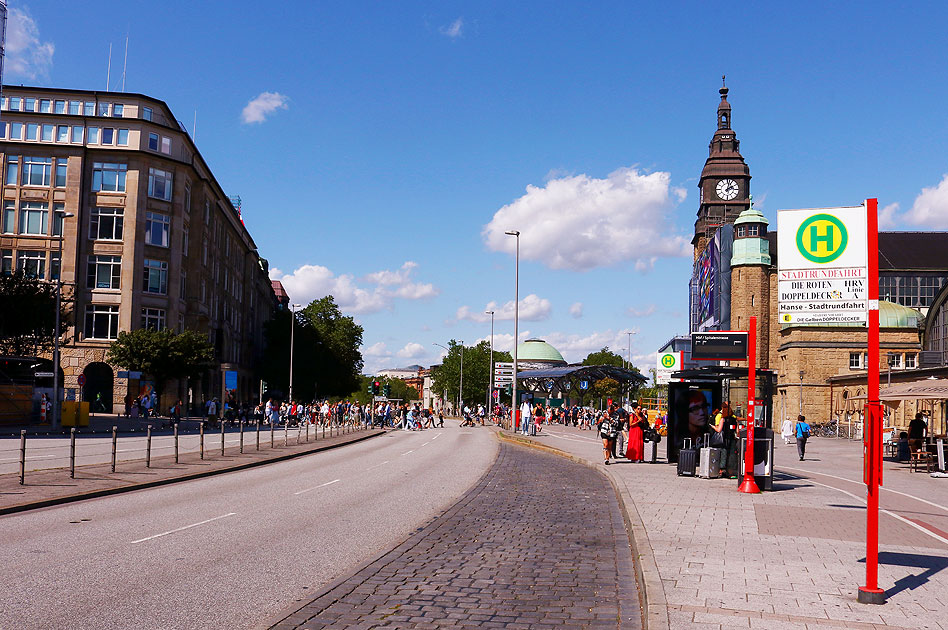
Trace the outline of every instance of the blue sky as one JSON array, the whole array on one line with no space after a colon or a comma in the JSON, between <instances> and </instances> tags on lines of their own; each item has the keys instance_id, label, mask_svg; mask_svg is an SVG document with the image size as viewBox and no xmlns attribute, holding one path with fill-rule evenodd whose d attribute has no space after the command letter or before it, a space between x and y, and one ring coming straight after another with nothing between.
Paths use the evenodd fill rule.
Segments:
<instances>
[{"instance_id":1,"label":"blue sky","mask_svg":"<svg viewBox=\"0 0 948 630\"><path fill-rule=\"evenodd\" d=\"M752 173L755 202L776 227L776 209L852 205L878 196L886 229L948 230L948 83L945 78L947 3L911 3L901 8L879 2L713 4L701 2L628 3L370 2L76 2L11 0L5 83L105 90L109 43L113 45L111 89L120 89L125 37L130 36L125 89L163 99L196 137L196 144L228 194L241 195L246 225L296 303L330 294L364 326L366 370L438 361L441 343L453 338L470 343L490 336L489 308L495 309L495 343L509 349L512 338L513 240L503 230L521 230L521 337L544 337L573 362L605 345L625 355L631 337L633 362L652 368L656 349L673 335L687 333L687 282L699 176L713 131L722 73L727 75L736 133Z\"/></svg>"}]
</instances>

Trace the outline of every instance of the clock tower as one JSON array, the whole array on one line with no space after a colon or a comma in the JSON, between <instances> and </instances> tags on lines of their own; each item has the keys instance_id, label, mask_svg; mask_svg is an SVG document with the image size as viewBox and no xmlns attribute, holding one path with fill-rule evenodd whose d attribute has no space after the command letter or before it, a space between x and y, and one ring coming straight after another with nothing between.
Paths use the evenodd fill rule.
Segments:
<instances>
[{"instance_id":1,"label":"clock tower","mask_svg":"<svg viewBox=\"0 0 948 630\"><path fill-rule=\"evenodd\" d=\"M750 171L739 151L739 142L731 127L731 107L727 100L728 88L723 84L719 91L721 98L717 111L717 129L712 138L709 147L709 154L699 180L699 206L692 243L696 261L717 228L726 224L732 224L741 213L750 207Z\"/></svg>"}]
</instances>

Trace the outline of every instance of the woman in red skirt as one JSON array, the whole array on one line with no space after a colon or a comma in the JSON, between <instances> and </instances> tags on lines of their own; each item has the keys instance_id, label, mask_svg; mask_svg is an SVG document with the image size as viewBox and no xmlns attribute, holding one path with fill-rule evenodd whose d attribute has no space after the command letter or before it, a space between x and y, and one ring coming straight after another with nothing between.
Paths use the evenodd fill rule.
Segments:
<instances>
[{"instance_id":1,"label":"woman in red skirt","mask_svg":"<svg viewBox=\"0 0 948 630\"><path fill-rule=\"evenodd\" d=\"M629 433L627 451L626 455L627 459L633 462L640 462L644 460L644 430L648 425L647 417L639 405L636 405L629 417Z\"/></svg>"}]
</instances>

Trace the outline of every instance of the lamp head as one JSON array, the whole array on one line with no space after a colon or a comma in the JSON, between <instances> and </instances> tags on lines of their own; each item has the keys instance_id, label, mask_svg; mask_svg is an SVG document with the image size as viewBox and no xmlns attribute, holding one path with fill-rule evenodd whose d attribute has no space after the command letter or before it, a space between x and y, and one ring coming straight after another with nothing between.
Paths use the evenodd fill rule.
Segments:
<instances>
[{"instance_id":1,"label":"lamp head","mask_svg":"<svg viewBox=\"0 0 948 630\"><path fill-rule=\"evenodd\" d=\"M505 234L510 235L519 236L520 234L520 232L515 230L510 230L512 231L505 231Z\"/></svg>"}]
</instances>

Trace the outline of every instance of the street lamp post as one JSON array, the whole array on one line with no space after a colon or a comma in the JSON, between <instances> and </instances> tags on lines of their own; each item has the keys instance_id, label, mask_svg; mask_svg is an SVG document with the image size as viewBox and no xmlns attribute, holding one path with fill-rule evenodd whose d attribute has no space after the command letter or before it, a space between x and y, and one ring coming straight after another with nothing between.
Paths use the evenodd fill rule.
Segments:
<instances>
[{"instance_id":1,"label":"street lamp post","mask_svg":"<svg viewBox=\"0 0 948 630\"><path fill-rule=\"evenodd\" d=\"M516 230L505 231L506 235L516 236L515 265L515 316L514 320L515 326L515 332L513 342L513 366L512 401L512 415L511 430L516 431L516 425L518 405L518 355L517 350L519 329L519 248L520 232Z\"/></svg>"},{"instance_id":2,"label":"street lamp post","mask_svg":"<svg viewBox=\"0 0 948 630\"><path fill-rule=\"evenodd\" d=\"M61 401L59 393L60 385L59 377L60 365L60 329L61 323L60 319L61 303L63 258L62 254L64 237L65 219L75 217L74 213L58 211L54 213L63 219L59 222L58 257L58 265L56 283L56 297L54 338L53 361L53 415L51 423L54 428L60 426L61 416Z\"/></svg>"},{"instance_id":3,"label":"street lamp post","mask_svg":"<svg viewBox=\"0 0 948 630\"><path fill-rule=\"evenodd\" d=\"M799 411L799 415L803 416L803 385L804 371L800 369L799 373L800 385L800 394Z\"/></svg>"},{"instance_id":4,"label":"street lamp post","mask_svg":"<svg viewBox=\"0 0 948 630\"><path fill-rule=\"evenodd\" d=\"M301 308L299 304L290 304L291 316L291 329L290 352L289 377L288 403L292 404L293 398L293 368L294 346L295 312L297 308Z\"/></svg>"},{"instance_id":5,"label":"street lamp post","mask_svg":"<svg viewBox=\"0 0 948 630\"><path fill-rule=\"evenodd\" d=\"M628 339L628 362L627 369L631 370L631 337L636 331L627 331ZM629 391L628 402L631 402L631 382L629 385Z\"/></svg>"},{"instance_id":6,"label":"street lamp post","mask_svg":"<svg viewBox=\"0 0 948 630\"><path fill-rule=\"evenodd\" d=\"M486 311L491 317L490 355L489 366L489 383L487 395L487 406L486 410L489 415L491 408L491 397L493 393L493 374L494 376L493 347L494 321L494 311Z\"/></svg>"},{"instance_id":7,"label":"street lamp post","mask_svg":"<svg viewBox=\"0 0 948 630\"><path fill-rule=\"evenodd\" d=\"M463 340L458 340L460 344L461 353L460 357L460 367L459 400L459 409L463 414L463 358L464 344Z\"/></svg>"}]
</instances>

